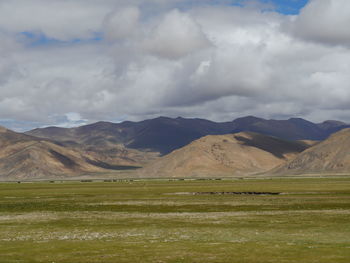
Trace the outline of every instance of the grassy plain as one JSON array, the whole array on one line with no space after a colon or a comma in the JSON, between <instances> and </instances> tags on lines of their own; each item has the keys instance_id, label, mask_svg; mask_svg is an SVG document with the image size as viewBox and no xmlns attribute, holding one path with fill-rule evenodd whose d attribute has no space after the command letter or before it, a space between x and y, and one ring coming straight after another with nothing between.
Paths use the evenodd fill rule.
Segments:
<instances>
[{"instance_id":1,"label":"grassy plain","mask_svg":"<svg viewBox=\"0 0 350 263\"><path fill-rule=\"evenodd\" d=\"M280 263L299 262L303 263L322 262L327 263L350 262L350 178L285 178L211 181L161 181L151 180L127 182L109 182L21 183L0 183L0 263L27 263L98 263L150 262L189 263L253 263L276 262ZM201 195L179 194L186 192L209 192L211 191L234 191L281 192L281 195Z\"/></svg>"}]
</instances>

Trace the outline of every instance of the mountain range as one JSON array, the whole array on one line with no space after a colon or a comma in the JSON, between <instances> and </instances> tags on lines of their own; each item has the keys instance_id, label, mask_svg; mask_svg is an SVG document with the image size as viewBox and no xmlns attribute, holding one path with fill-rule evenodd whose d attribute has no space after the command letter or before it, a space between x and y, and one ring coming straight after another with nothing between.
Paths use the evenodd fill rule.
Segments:
<instances>
[{"instance_id":1,"label":"mountain range","mask_svg":"<svg viewBox=\"0 0 350 263\"><path fill-rule=\"evenodd\" d=\"M338 174L350 174L350 128L344 129L332 135L327 139L304 151L282 166L275 169L274 174Z\"/></svg>"},{"instance_id":2,"label":"mountain range","mask_svg":"<svg viewBox=\"0 0 350 263\"><path fill-rule=\"evenodd\" d=\"M201 138L151 163L141 170L139 174L144 177L151 175L155 177L219 177L242 176L266 172L292 159L305 150L311 145L302 141L289 141L270 136L260 134L251 132L239 132L241 133L222 135L209 135Z\"/></svg>"},{"instance_id":3,"label":"mountain range","mask_svg":"<svg viewBox=\"0 0 350 263\"><path fill-rule=\"evenodd\" d=\"M37 179L47 177L65 175L70 175L78 173L86 173L101 172L102 168L90 164L84 159L88 156L84 157L80 152L74 151L61 146L47 140L41 139L11 131L4 128L0 127L0 178L5 180L18 179Z\"/></svg>"},{"instance_id":4,"label":"mountain range","mask_svg":"<svg viewBox=\"0 0 350 263\"><path fill-rule=\"evenodd\" d=\"M64 128L54 127L40 128L24 133L16 133L0 126L0 180L22 180L56 178L71 178L84 175L92 175L96 176L117 171L133 170L133 176L152 177L178 177L189 176L200 177L223 176L240 176L265 173L278 174L333 173L345 173L350 171L348 149L350 149L350 126L340 121L326 121L322 123L314 123L298 118L292 118L288 120L270 120L250 116L220 123L202 119L169 118L163 117L137 122L126 121L121 123L99 122L75 128Z\"/></svg>"},{"instance_id":5,"label":"mountain range","mask_svg":"<svg viewBox=\"0 0 350 263\"><path fill-rule=\"evenodd\" d=\"M106 173L117 170L128 170L135 169L144 164L157 157L157 153L146 153L131 149L127 149L121 145L117 145L113 148L105 148L105 152L100 148L94 149L90 149L74 143L74 147L68 146L58 142L43 138L36 137L21 133L19 133L0 127L0 180L24 180L52 178L71 178L75 176L102 173Z\"/></svg>"},{"instance_id":6,"label":"mountain range","mask_svg":"<svg viewBox=\"0 0 350 263\"><path fill-rule=\"evenodd\" d=\"M291 140L323 140L333 133L342 129L350 126L342 122L336 121L327 121L318 124L299 118L292 118L288 120L267 120L251 116L235 119L231 122L222 122L220 123L202 119L170 118L164 117L136 122L132 122L128 121L120 123L100 122L75 128L62 128L52 127L36 129L25 133L34 136L58 141L67 145L82 144L94 147L100 147L113 146L117 144L121 144L128 148L136 149L144 151L158 152L162 155L167 154L186 145L195 140L207 135L221 135L248 131L277 137L282 139Z\"/></svg>"}]
</instances>

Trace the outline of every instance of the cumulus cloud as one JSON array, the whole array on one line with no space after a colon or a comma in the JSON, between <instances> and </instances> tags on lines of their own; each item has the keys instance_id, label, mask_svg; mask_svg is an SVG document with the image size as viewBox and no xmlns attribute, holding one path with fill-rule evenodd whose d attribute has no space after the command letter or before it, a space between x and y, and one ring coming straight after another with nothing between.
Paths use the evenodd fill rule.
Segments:
<instances>
[{"instance_id":1,"label":"cumulus cloud","mask_svg":"<svg viewBox=\"0 0 350 263\"><path fill-rule=\"evenodd\" d=\"M144 46L146 50L157 56L172 59L177 59L202 49L209 47L210 43L202 31L199 25L195 22L191 16L185 13L182 13L177 10L173 10L165 15L163 19L161 19L150 33L149 37L144 42Z\"/></svg>"},{"instance_id":2,"label":"cumulus cloud","mask_svg":"<svg viewBox=\"0 0 350 263\"><path fill-rule=\"evenodd\" d=\"M349 29L350 21L350 2L347 0L311 0L309 4L303 9L300 15L296 17L294 25L292 25L295 35L305 39L328 44L345 45L350 46L350 33Z\"/></svg>"},{"instance_id":3,"label":"cumulus cloud","mask_svg":"<svg viewBox=\"0 0 350 263\"><path fill-rule=\"evenodd\" d=\"M119 1L111 0L89 0L59 1L29 0L24 2L17 0L6 0L0 2L0 122L16 127L11 120L32 125L53 125L70 126L100 120L118 121L127 119L138 120L161 115L208 118L219 121L229 120L244 115L256 115L268 118L280 118L299 116L318 121L330 118L349 121L350 101L350 51L346 33L341 26L348 16L338 14L339 18L333 18L333 10L324 8L331 0L312 0L299 15L288 16L272 12L261 12L261 6L242 7L229 5L223 1L211 6L211 1L198 1L174 0L170 1L142 0ZM326 22L325 29L338 25L338 29L320 36L317 30L311 30L313 21L310 17L316 15L315 10L322 10ZM21 32L41 32L45 38L52 38L58 41L49 44L39 41L34 45L27 41ZM104 37L100 40L93 39L96 33ZM338 5L334 1L333 7L338 10Z\"/></svg>"},{"instance_id":4,"label":"cumulus cloud","mask_svg":"<svg viewBox=\"0 0 350 263\"><path fill-rule=\"evenodd\" d=\"M94 37L94 34L100 30L101 22L111 6L103 1L98 5L92 1L68 1L52 0L48 1L36 0L28 0L24 1L20 0L0 1L0 25L5 30L13 32L32 32L36 34L43 34L47 37L66 41L71 39L86 38Z\"/></svg>"},{"instance_id":5,"label":"cumulus cloud","mask_svg":"<svg viewBox=\"0 0 350 263\"><path fill-rule=\"evenodd\" d=\"M106 17L105 28L105 32L107 37L111 40L124 40L138 36L139 27L140 11L138 7L134 6L125 7L116 10L110 14Z\"/></svg>"}]
</instances>

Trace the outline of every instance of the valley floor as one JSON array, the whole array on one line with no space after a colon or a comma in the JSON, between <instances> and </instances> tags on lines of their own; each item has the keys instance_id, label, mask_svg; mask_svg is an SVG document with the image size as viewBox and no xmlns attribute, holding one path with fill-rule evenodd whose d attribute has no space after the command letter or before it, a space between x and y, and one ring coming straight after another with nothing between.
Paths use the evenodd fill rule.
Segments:
<instances>
[{"instance_id":1,"label":"valley floor","mask_svg":"<svg viewBox=\"0 0 350 263\"><path fill-rule=\"evenodd\" d=\"M166 181L154 180L115 182L20 183L0 183L0 263L22 262L27 263L51 262L60 263L98 263L149 262L228 263L301 262L350 263L350 178L286 178L208 181ZM192 194L199 192L245 192L262 192L281 193L278 195L226 194Z\"/></svg>"}]
</instances>

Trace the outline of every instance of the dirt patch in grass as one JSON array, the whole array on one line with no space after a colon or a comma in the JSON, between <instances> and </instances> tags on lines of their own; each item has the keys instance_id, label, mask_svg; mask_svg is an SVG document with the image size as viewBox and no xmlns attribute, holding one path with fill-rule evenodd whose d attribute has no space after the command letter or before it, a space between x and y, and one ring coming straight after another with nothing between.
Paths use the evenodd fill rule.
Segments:
<instances>
[{"instance_id":1,"label":"dirt patch in grass","mask_svg":"<svg viewBox=\"0 0 350 263\"><path fill-rule=\"evenodd\" d=\"M282 193L278 192L253 192L247 191L249 192L184 192L172 193L175 195L279 195Z\"/></svg>"}]
</instances>

